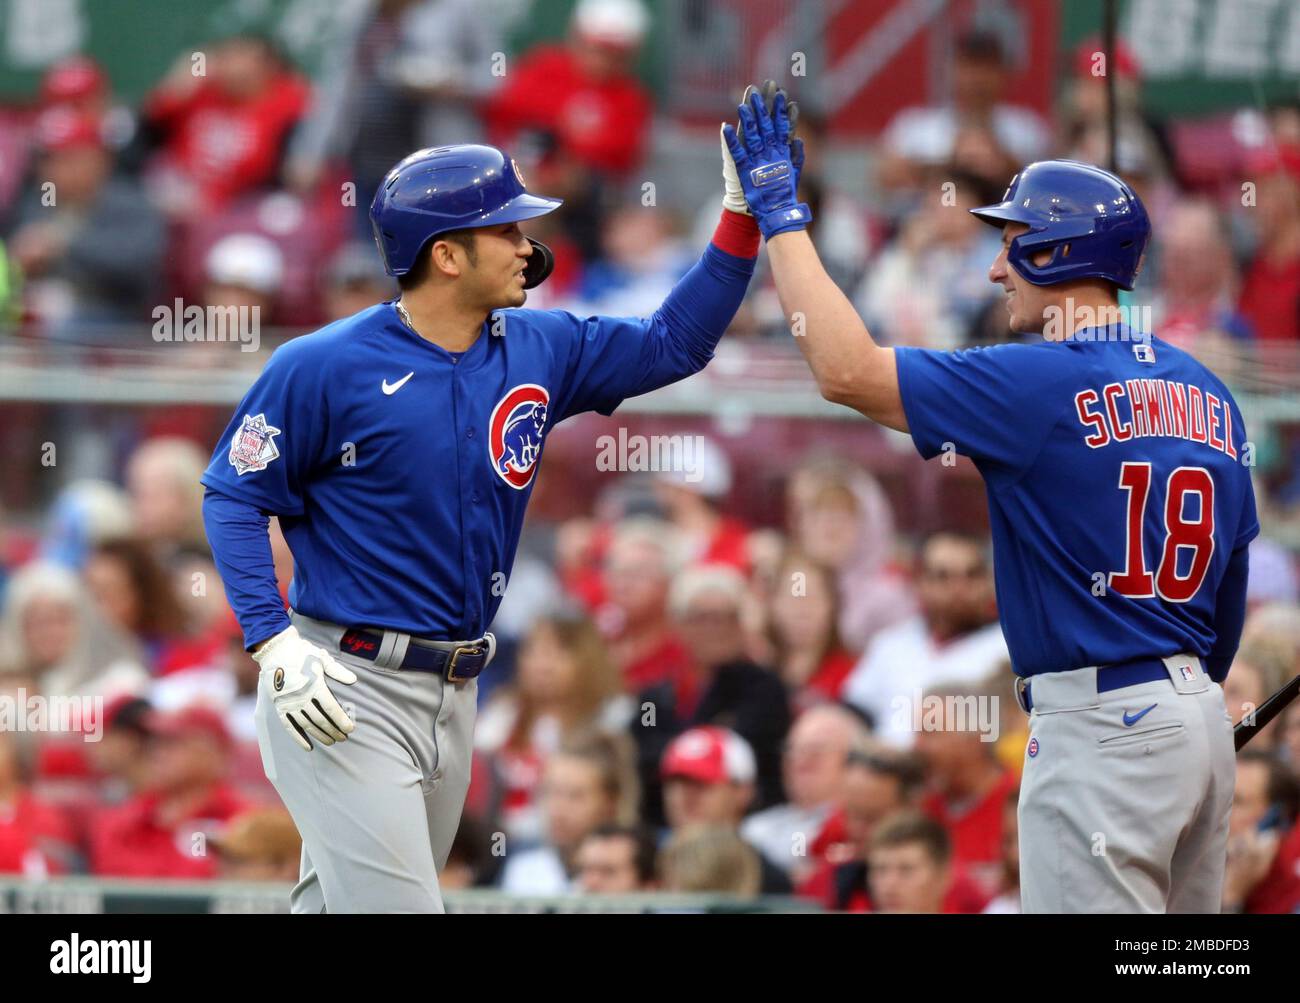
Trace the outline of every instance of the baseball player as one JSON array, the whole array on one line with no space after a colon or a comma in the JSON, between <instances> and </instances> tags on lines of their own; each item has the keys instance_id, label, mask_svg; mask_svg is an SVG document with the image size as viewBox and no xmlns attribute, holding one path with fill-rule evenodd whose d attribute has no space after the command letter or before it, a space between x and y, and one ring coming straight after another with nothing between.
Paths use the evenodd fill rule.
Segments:
<instances>
[{"instance_id":1,"label":"baseball player","mask_svg":"<svg viewBox=\"0 0 1300 1003\"><path fill-rule=\"evenodd\" d=\"M240 404L203 477L205 523L225 589L261 670L256 718L263 765L304 838L300 879L291 896L293 912L437 912L443 909L436 873L446 861L467 791L478 676L493 659L492 619L503 594L546 438L556 423L585 410L611 415L621 401L687 377L704 367L742 300L754 266L760 236L736 189L703 256L648 319L589 317L518 309L553 267L549 250L521 233L520 223L558 209L561 201L528 193L516 163L492 146L462 145L417 151L396 165L376 192L370 212L379 253L402 294L279 347ZM295 564L287 613L278 592L267 533L269 515L278 515Z\"/></svg>"},{"instance_id":2,"label":"baseball player","mask_svg":"<svg viewBox=\"0 0 1300 1003\"><path fill-rule=\"evenodd\" d=\"M1030 727L1019 812L1023 909L1028 912L1217 912L1234 780L1233 737L1220 686L1234 657L1244 619L1248 543L1258 532L1245 427L1225 385L1190 355L1117 321L1117 288L1132 289L1150 232L1146 210L1130 186L1102 169L1068 160L1031 163L1013 179L1001 203L972 211L1002 231L1002 245L988 276L1005 289L1011 329L1045 334L1039 342L953 352L878 347L823 269L805 230L811 213L799 203L787 157L785 116L779 95L770 114L761 101L741 107L741 131L723 130L747 199L765 237L781 302L824 397L910 435L924 458L951 451L971 457L986 483L1002 624Z\"/></svg>"}]
</instances>

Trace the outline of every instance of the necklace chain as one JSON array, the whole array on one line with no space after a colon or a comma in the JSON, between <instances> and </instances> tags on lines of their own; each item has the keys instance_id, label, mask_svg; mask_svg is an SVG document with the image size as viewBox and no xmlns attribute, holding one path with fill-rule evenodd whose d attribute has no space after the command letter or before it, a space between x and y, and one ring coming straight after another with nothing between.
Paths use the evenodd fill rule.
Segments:
<instances>
[{"instance_id":1,"label":"necklace chain","mask_svg":"<svg viewBox=\"0 0 1300 1003\"><path fill-rule=\"evenodd\" d=\"M412 321L410 314L399 299L395 304L396 309L403 322L413 331L416 330Z\"/></svg>"}]
</instances>

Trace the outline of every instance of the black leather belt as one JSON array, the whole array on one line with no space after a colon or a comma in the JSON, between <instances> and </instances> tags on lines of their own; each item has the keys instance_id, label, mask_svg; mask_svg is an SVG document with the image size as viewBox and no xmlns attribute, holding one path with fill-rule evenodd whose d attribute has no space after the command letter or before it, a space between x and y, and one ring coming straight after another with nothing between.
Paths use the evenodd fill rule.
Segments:
<instances>
[{"instance_id":1,"label":"black leather belt","mask_svg":"<svg viewBox=\"0 0 1300 1003\"><path fill-rule=\"evenodd\" d=\"M399 668L403 670L437 673L452 682L461 682L476 678L486 666L491 651L486 638L450 649L428 647L417 643L413 637ZM339 649L360 658L373 661L377 659L383 639L383 633L361 629L349 629L344 632L339 641Z\"/></svg>"}]
</instances>

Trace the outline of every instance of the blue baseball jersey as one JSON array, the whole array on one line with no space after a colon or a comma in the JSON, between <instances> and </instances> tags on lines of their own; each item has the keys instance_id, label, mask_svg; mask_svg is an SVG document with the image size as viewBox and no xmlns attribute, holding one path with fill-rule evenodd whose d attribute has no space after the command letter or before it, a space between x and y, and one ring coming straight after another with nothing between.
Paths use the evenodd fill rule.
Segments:
<instances>
[{"instance_id":1,"label":"blue baseball jersey","mask_svg":"<svg viewBox=\"0 0 1300 1003\"><path fill-rule=\"evenodd\" d=\"M478 339L463 353L451 354L407 328L390 301L280 346L242 401L201 479L209 490L278 516L295 559L289 604L308 616L348 626L382 627L442 639L476 638L488 628L504 592L547 434L560 420L590 409L609 415L624 398L663 386L703 368L742 294L753 264L709 248L697 273L651 318L581 318L565 312L504 309L488 318ZM734 290L715 299L724 315L711 319L707 307L691 302L718 281L702 272L726 275ZM243 617L247 637L260 630Z\"/></svg>"},{"instance_id":2,"label":"blue baseball jersey","mask_svg":"<svg viewBox=\"0 0 1300 1003\"><path fill-rule=\"evenodd\" d=\"M1131 337L1125 328L1083 330L1066 342L1005 345L954 352L901 348L895 350L902 403L917 450L928 459L948 450L971 458L986 481L999 612L1015 672L1021 676L1186 652L1229 661L1237 644L1244 605L1246 546L1259 532L1250 472L1251 454L1241 414L1225 385L1195 358L1155 337Z\"/></svg>"}]
</instances>

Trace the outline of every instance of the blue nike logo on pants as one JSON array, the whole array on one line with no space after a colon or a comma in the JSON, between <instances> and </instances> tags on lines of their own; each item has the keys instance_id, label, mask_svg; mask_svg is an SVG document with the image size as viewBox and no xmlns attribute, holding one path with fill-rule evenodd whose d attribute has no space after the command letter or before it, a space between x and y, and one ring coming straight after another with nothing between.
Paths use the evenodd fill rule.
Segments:
<instances>
[{"instance_id":1,"label":"blue nike logo on pants","mask_svg":"<svg viewBox=\"0 0 1300 1003\"><path fill-rule=\"evenodd\" d=\"M1154 703L1135 714L1125 712L1123 716L1123 722L1126 727L1130 727L1155 708L1158 704Z\"/></svg>"}]
</instances>

